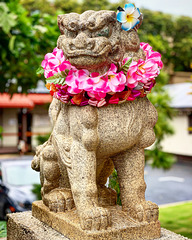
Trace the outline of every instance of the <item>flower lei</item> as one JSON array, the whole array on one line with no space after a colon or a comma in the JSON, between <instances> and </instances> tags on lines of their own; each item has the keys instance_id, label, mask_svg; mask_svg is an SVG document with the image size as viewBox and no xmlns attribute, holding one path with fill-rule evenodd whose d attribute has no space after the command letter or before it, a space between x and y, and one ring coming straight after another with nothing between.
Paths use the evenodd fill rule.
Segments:
<instances>
[{"instance_id":1,"label":"flower lei","mask_svg":"<svg viewBox=\"0 0 192 240\"><path fill-rule=\"evenodd\" d=\"M159 74L163 64L161 60L161 54L152 50L152 47L147 43L141 42L140 46L144 51L146 57L145 61L141 59L137 62L130 58L126 58L117 66L112 63L109 70L101 76L98 72L90 73L85 69L78 69L71 65L69 61L66 61L62 49L55 48L52 53L47 53L41 65L43 69L37 73L44 73L46 80L46 87L50 90L50 94L55 98L59 99L63 103L69 103L80 106L90 105L98 107L106 106L110 104L118 104L127 101L132 101L139 97L145 97L151 90L155 83L155 79Z\"/></svg>"}]
</instances>

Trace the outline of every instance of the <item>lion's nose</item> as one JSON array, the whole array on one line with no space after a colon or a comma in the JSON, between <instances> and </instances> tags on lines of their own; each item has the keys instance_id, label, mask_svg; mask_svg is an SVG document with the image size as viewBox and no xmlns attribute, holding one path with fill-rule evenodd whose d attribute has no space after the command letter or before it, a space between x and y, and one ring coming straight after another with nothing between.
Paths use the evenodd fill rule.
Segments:
<instances>
[{"instance_id":1,"label":"lion's nose","mask_svg":"<svg viewBox=\"0 0 192 240\"><path fill-rule=\"evenodd\" d=\"M70 45L71 50L80 49L86 49L90 50L94 48L95 42L93 39L88 38L88 37L85 33L81 32L82 33L79 33L75 39L73 39Z\"/></svg>"}]
</instances>

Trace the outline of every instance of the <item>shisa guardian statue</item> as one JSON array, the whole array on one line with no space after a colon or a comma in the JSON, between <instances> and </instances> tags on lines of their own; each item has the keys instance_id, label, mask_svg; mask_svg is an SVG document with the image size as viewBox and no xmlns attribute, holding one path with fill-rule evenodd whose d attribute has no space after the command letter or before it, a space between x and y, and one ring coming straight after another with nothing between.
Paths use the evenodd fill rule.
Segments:
<instances>
[{"instance_id":1,"label":"shisa guardian statue","mask_svg":"<svg viewBox=\"0 0 192 240\"><path fill-rule=\"evenodd\" d=\"M36 154L32 162L32 169L40 171L42 202L34 202L33 207L33 215L72 239L151 239L160 237L160 225L158 219L158 206L154 203L145 200L144 166L145 162L144 149L154 143L155 139L153 128L157 120L157 112L146 96L155 84L155 79L162 67L161 55L153 50L147 43L140 43L137 31L142 22L142 13L132 4L126 4L124 9L119 7L117 15L114 11L87 11L81 14L73 13L58 16L58 23L61 33L57 43L57 47L52 52L45 55L42 65L48 88L53 98L49 111L51 121L53 129L48 141L37 148ZM122 209L116 206L116 192L106 186L107 180L115 168L117 171L121 195Z\"/></svg>"}]
</instances>

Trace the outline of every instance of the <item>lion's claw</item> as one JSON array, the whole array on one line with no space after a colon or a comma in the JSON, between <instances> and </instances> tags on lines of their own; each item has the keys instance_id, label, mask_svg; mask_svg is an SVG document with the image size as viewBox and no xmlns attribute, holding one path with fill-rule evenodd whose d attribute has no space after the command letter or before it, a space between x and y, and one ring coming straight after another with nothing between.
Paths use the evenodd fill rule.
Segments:
<instances>
[{"instance_id":1,"label":"lion's claw","mask_svg":"<svg viewBox=\"0 0 192 240\"><path fill-rule=\"evenodd\" d=\"M149 222L149 223L153 221L157 221L158 219L159 212L158 207L155 203L153 203L150 201L145 201L139 204L138 204L130 209L129 213L130 217L131 217L137 221L141 222L144 221Z\"/></svg>"},{"instance_id":2,"label":"lion's claw","mask_svg":"<svg viewBox=\"0 0 192 240\"><path fill-rule=\"evenodd\" d=\"M73 208L74 208L74 203L72 195L71 190L65 189L56 189L52 191L44 196L44 201L51 211L58 212L64 212L65 210L69 210Z\"/></svg>"},{"instance_id":3,"label":"lion's claw","mask_svg":"<svg viewBox=\"0 0 192 240\"><path fill-rule=\"evenodd\" d=\"M80 221L82 229L87 230L96 230L107 229L107 227L111 226L111 216L110 212L106 209L101 207L94 207L86 210L81 214L80 215Z\"/></svg>"}]
</instances>

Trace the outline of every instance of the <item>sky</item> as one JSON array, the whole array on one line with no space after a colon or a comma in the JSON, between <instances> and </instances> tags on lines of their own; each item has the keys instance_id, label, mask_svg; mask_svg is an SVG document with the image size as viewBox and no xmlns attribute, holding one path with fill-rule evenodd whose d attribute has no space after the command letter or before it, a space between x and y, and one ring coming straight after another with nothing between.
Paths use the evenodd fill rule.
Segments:
<instances>
[{"instance_id":1,"label":"sky","mask_svg":"<svg viewBox=\"0 0 192 240\"><path fill-rule=\"evenodd\" d=\"M165 13L169 13L175 15L179 15L188 16L192 17L192 0L133 0L131 1L125 0L126 3L130 2L135 3L136 7L140 8L143 7L148 9L157 11L161 11ZM117 2L119 1L114 1Z\"/></svg>"}]
</instances>

